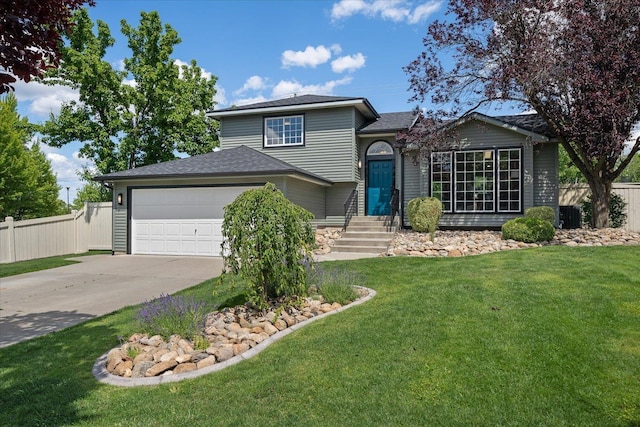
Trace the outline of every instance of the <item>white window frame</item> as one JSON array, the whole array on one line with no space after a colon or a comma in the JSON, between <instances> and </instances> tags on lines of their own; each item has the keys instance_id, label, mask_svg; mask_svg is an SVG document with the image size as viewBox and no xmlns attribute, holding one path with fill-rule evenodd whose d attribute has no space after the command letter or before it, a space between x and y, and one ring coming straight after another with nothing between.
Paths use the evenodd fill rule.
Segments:
<instances>
[{"instance_id":1,"label":"white window frame","mask_svg":"<svg viewBox=\"0 0 640 427\"><path fill-rule=\"evenodd\" d=\"M304 134L304 115L290 115L292 116L264 117L264 127L263 146L266 148L277 147L300 146L304 145L305 141ZM287 123L288 119L291 122Z\"/></svg>"}]
</instances>

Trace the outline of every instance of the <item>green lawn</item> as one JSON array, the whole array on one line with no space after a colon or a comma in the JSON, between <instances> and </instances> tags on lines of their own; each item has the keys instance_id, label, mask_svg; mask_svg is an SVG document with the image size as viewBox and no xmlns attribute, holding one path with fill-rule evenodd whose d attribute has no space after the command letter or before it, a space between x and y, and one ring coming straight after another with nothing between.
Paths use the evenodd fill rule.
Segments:
<instances>
[{"instance_id":1,"label":"green lawn","mask_svg":"<svg viewBox=\"0 0 640 427\"><path fill-rule=\"evenodd\" d=\"M256 357L222 371L191 380L150 387L120 388L95 382L90 371L95 359L118 343L117 336L132 333L132 307L38 339L0 349L0 425L211 426L440 426L462 425L555 426L640 426L640 246L588 248L549 247L462 258L381 258L323 264L329 268L338 266L358 271L378 294L373 300L311 324L275 343ZM219 288L212 298L213 280L184 292L224 302L238 295L242 289Z\"/></svg>"},{"instance_id":2,"label":"green lawn","mask_svg":"<svg viewBox=\"0 0 640 427\"><path fill-rule=\"evenodd\" d=\"M77 257L100 254L107 254L112 252L110 251L90 251L79 254L73 254L50 257L4 264L0 264L0 278L37 271L55 268L80 262L71 259Z\"/></svg>"}]
</instances>

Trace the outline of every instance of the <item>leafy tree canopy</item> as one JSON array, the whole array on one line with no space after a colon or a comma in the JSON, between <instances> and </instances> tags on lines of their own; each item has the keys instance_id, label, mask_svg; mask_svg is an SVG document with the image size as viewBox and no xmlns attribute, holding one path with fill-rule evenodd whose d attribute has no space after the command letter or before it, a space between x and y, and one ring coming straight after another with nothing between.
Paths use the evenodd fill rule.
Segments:
<instances>
[{"instance_id":1,"label":"leafy tree canopy","mask_svg":"<svg viewBox=\"0 0 640 427\"><path fill-rule=\"evenodd\" d=\"M78 173L78 174L84 183L81 189L77 193L75 198L72 203L72 209L79 210L83 209L85 202L112 202L112 192L101 183L92 180L93 176L90 170L85 169Z\"/></svg>"},{"instance_id":2,"label":"leafy tree canopy","mask_svg":"<svg viewBox=\"0 0 640 427\"><path fill-rule=\"evenodd\" d=\"M215 123L205 117L205 111L213 109L216 77L204 75L193 59L188 65L178 66L172 56L174 46L180 42L177 32L168 24L163 25L157 12L141 13L140 25L136 28L121 20L122 33L127 37L132 56L124 59L124 71L115 70L104 58L106 52L115 42L105 22L97 21L97 34L87 12L84 8L75 14L75 25L69 36L69 44L62 49L63 64L45 81L50 84L62 83L79 90L80 100L64 104L58 117L52 115L42 128L45 143L58 147L73 141L80 141L84 143L80 151L81 156L94 160L99 172L103 174L174 159L176 151L192 155L211 151L218 143Z\"/></svg>"},{"instance_id":3,"label":"leafy tree canopy","mask_svg":"<svg viewBox=\"0 0 640 427\"><path fill-rule=\"evenodd\" d=\"M12 84L16 82L16 76L22 80L29 82L32 77L42 77L46 69L58 66L60 57L59 47L62 43L62 36L72 27L71 18L73 11L80 8L85 4L94 5L94 0L39 0L35 1L21 0L0 0L0 68L0 94L5 93L13 89Z\"/></svg>"},{"instance_id":4,"label":"leafy tree canopy","mask_svg":"<svg viewBox=\"0 0 640 427\"><path fill-rule=\"evenodd\" d=\"M18 220L50 216L64 213L58 200L59 187L48 160L37 143L28 148L26 144L31 139L32 133L26 118L20 118L17 112L17 101L14 94L10 94L0 100L0 218L11 216Z\"/></svg>"},{"instance_id":5,"label":"leafy tree canopy","mask_svg":"<svg viewBox=\"0 0 640 427\"><path fill-rule=\"evenodd\" d=\"M555 133L571 160L582 173L589 184L594 196L594 225L599 228L608 226L608 209L612 183L640 149L640 138L632 142L631 155L621 160L623 150L635 123L640 119L640 0L595 1L589 0L449 0L447 20L432 22L423 41L426 50L406 67L414 94L413 100L423 101L426 97L440 107L430 115L436 122L457 117L497 101L514 101L522 108L535 109ZM428 131L420 138L429 140ZM418 126L418 130L431 129Z\"/></svg>"}]
</instances>

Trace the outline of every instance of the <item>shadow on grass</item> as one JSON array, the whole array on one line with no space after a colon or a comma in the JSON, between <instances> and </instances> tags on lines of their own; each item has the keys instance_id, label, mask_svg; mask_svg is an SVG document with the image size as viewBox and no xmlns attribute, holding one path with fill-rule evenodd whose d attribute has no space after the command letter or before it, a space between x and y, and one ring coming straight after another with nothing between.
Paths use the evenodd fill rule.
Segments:
<instances>
[{"instance_id":1,"label":"shadow on grass","mask_svg":"<svg viewBox=\"0 0 640 427\"><path fill-rule=\"evenodd\" d=\"M92 376L91 369L94 362L106 349L113 345L118 333L115 328L102 324L99 320L83 323L62 331L0 349L0 426L52 426L69 425L81 422L91 423L92 416L78 414L78 401L84 398L94 390L102 386Z\"/></svg>"},{"instance_id":2,"label":"shadow on grass","mask_svg":"<svg viewBox=\"0 0 640 427\"><path fill-rule=\"evenodd\" d=\"M40 313L20 314L15 314L0 317L0 348L29 339L38 337L67 328L95 317L94 315L83 313L75 311L53 311Z\"/></svg>"}]
</instances>

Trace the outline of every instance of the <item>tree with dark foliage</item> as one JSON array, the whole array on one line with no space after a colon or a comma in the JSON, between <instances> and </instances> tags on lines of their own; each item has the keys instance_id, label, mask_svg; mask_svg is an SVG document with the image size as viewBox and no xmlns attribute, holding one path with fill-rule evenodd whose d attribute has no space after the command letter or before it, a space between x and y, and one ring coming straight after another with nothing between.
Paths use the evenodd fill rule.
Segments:
<instances>
[{"instance_id":1,"label":"tree with dark foliage","mask_svg":"<svg viewBox=\"0 0 640 427\"><path fill-rule=\"evenodd\" d=\"M555 133L571 160L585 177L593 194L593 226L597 228L607 227L612 184L640 149L640 137L631 143L631 151L623 156L625 144L630 137L634 124L640 121L640 0L597 1L593 0L449 0L447 19L431 23L423 42L426 50L404 70L409 74L414 101L429 99L440 108L429 113L430 120L435 123L458 117L494 102L515 101L522 108L533 108ZM420 138L428 144L430 126L422 126Z\"/></svg>"},{"instance_id":2,"label":"tree with dark foliage","mask_svg":"<svg viewBox=\"0 0 640 427\"><path fill-rule=\"evenodd\" d=\"M0 94L5 93L13 89L12 84L16 82L16 77L26 82L30 81L32 77L42 77L47 69L58 67L60 56L59 49L62 43L62 36L69 30L73 11L80 8L85 4L94 5L94 0L0 0Z\"/></svg>"}]
</instances>

